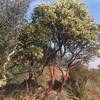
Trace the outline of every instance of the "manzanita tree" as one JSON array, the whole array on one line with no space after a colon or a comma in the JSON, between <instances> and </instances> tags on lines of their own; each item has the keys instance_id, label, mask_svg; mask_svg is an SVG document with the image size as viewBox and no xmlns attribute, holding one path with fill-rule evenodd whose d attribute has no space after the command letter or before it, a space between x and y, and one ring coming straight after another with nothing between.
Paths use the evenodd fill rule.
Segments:
<instances>
[{"instance_id":1,"label":"manzanita tree","mask_svg":"<svg viewBox=\"0 0 100 100\"><path fill-rule=\"evenodd\" d=\"M64 79L61 87L58 91L56 97L60 94L65 84L68 79L70 70L78 63L86 63L90 57L94 55L94 51L96 47L97 33L97 26L96 24L91 17L84 3L82 3L78 0L57 0L56 2L51 4L49 3L45 4L41 4L36 7L34 11L31 24L27 25L20 33L18 39L18 44L15 49L15 55L13 55L12 60L16 60L14 62L18 65L23 65L22 69L31 70L31 72L33 68L34 75L36 79L40 76L46 66L49 70L51 75L51 84L49 88L47 90L44 97L43 96L43 100L47 100L49 94L54 84L55 80L55 71L57 66L62 73ZM64 69L61 67L65 67L66 69L65 71L61 70Z\"/></svg>"},{"instance_id":2,"label":"manzanita tree","mask_svg":"<svg viewBox=\"0 0 100 100\"><path fill-rule=\"evenodd\" d=\"M53 61L61 60L61 58L64 62L66 66L66 71L68 71L77 63L81 62L82 64L85 60L85 63L88 59L86 58L89 57L93 55L94 54L93 49L95 46L97 35L97 26L96 24L91 17L84 3L82 3L78 0L58 0L58 1L52 4L42 4L35 8L33 16L33 22L31 23L35 24L36 29L35 34L36 34L47 37L48 42L47 40L48 47L52 48L53 50L52 52L44 51L48 53L46 54L49 55L49 63L51 63L51 61L54 65L55 61L54 63ZM60 89L57 94L58 96L64 86L66 79L67 81L68 73L66 72L66 75L64 75L64 81ZM46 94L48 94L47 92ZM53 83L52 84L53 86ZM45 97L44 98L45 100Z\"/></svg>"}]
</instances>

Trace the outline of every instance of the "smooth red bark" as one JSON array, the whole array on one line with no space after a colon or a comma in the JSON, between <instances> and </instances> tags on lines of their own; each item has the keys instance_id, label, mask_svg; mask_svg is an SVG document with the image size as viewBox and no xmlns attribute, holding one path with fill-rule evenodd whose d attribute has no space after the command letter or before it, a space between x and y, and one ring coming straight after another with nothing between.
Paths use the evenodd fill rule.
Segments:
<instances>
[{"instance_id":1,"label":"smooth red bark","mask_svg":"<svg viewBox=\"0 0 100 100\"><path fill-rule=\"evenodd\" d=\"M55 67L57 66L53 65L50 67L51 80L51 83L46 91L44 96L42 100L48 100L48 96L50 95L50 91L51 91L54 85L55 81Z\"/></svg>"}]
</instances>

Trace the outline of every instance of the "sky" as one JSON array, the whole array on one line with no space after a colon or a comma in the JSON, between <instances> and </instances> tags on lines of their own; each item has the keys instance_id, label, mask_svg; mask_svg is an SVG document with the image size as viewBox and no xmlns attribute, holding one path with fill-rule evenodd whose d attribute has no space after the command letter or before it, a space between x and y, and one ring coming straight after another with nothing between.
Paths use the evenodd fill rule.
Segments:
<instances>
[{"instance_id":1,"label":"sky","mask_svg":"<svg viewBox=\"0 0 100 100\"><path fill-rule=\"evenodd\" d=\"M85 2L88 9L91 15L97 23L100 23L100 0L80 0ZM31 16L33 12L33 10L38 4L50 2L52 3L56 0L32 0L32 1L29 5L29 7L26 14L26 18L30 21L31 21ZM93 59L89 64L89 66L92 68L99 68L96 66L100 64L100 57L99 59L97 58Z\"/></svg>"},{"instance_id":2,"label":"sky","mask_svg":"<svg viewBox=\"0 0 100 100\"><path fill-rule=\"evenodd\" d=\"M29 5L29 7L26 14L26 20L27 18L30 22L31 20L31 16L33 12L33 9L38 5L42 3L48 3L48 2L52 3L56 0L32 0L32 1Z\"/></svg>"},{"instance_id":3,"label":"sky","mask_svg":"<svg viewBox=\"0 0 100 100\"><path fill-rule=\"evenodd\" d=\"M85 0L86 4L91 15L97 23L100 23L100 0Z\"/></svg>"}]
</instances>

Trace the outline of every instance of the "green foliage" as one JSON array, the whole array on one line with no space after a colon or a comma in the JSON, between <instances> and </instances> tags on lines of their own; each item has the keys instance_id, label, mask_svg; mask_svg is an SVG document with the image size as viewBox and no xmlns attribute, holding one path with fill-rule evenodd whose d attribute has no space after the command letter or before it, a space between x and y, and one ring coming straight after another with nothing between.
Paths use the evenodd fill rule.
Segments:
<instances>
[{"instance_id":1,"label":"green foliage","mask_svg":"<svg viewBox=\"0 0 100 100\"><path fill-rule=\"evenodd\" d=\"M4 61L4 55L5 57L4 52L4 51L7 45L7 41L6 41L5 37L0 35L0 49L1 47L0 52L0 62L1 66L4 62L3 59Z\"/></svg>"},{"instance_id":2,"label":"green foliage","mask_svg":"<svg viewBox=\"0 0 100 100\"><path fill-rule=\"evenodd\" d=\"M53 43L55 47L53 49L57 50L58 47L58 53L60 53L59 57L60 55L61 59L66 53L71 55L67 56L67 62L71 61L72 59L76 59L74 60L81 58L85 60L86 58L86 56L93 56L94 52L93 51L96 45L95 45L97 37L97 29L98 29L97 25L92 19L85 5L86 4L81 3L77 0L58 0L58 1L52 4L41 4L37 7L35 8L33 16L33 22L32 22L35 26L37 30L36 32L35 30L35 34L37 34L39 33L44 36L45 35L49 35L48 42ZM90 48L92 48L92 52L90 54ZM48 32L47 30L48 28Z\"/></svg>"},{"instance_id":3,"label":"green foliage","mask_svg":"<svg viewBox=\"0 0 100 100\"><path fill-rule=\"evenodd\" d=\"M59 1L53 4L42 4L35 8L33 19L33 21L36 20L35 22L39 24L39 27L40 25L42 29L43 27L45 31L46 28L49 28L54 35L53 31L54 32L53 28L57 28L55 29L61 34L67 36L65 37L69 37L73 38L78 37L78 39L85 39L87 41L94 41L96 37L94 32L97 28L96 23L92 21L88 12L84 4L78 3L77 4L76 0L69 1L67 0L61 0L63 1ZM48 34L48 31L47 32Z\"/></svg>"},{"instance_id":4,"label":"green foliage","mask_svg":"<svg viewBox=\"0 0 100 100\"><path fill-rule=\"evenodd\" d=\"M6 63L6 57L8 54L12 49L15 46L16 42L16 37L17 33L21 28L22 25L26 23L24 15L26 12L27 7L30 1L30 0L25 1L21 0L0 0L0 49L1 47L0 52L0 64L3 65L4 63L5 61Z\"/></svg>"},{"instance_id":5,"label":"green foliage","mask_svg":"<svg viewBox=\"0 0 100 100\"><path fill-rule=\"evenodd\" d=\"M21 66L22 69L28 70L30 69L36 73L34 74L39 74L43 72L44 67L49 64L56 62L56 60L60 60L63 59L65 64L67 68L72 66L79 62L86 63L91 57L91 56L95 55L96 42L97 38L97 29L98 29L97 25L92 19L85 5L76 0L59 0L54 3L50 4L50 3L38 5L34 10L31 23L24 26L20 32L19 32L17 40L17 44L14 51L15 51L14 55L12 57L11 61L18 66Z\"/></svg>"}]
</instances>

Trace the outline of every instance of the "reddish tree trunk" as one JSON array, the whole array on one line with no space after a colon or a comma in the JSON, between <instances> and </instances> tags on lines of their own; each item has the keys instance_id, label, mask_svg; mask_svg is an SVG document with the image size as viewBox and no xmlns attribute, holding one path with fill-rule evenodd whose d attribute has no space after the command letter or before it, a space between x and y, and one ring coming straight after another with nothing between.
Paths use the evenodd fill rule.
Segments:
<instances>
[{"instance_id":1,"label":"reddish tree trunk","mask_svg":"<svg viewBox=\"0 0 100 100\"><path fill-rule=\"evenodd\" d=\"M29 95L29 96L28 100L32 100L32 95Z\"/></svg>"},{"instance_id":2,"label":"reddish tree trunk","mask_svg":"<svg viewBox=\"0 0 100 100\"><path fill-rule=\"evenodd\" d=\"M50 91L51 91L54 85L55 81L55 65L52 65L52 68L50 67L51 80L51 82L47 90L46 91L44 96L42 100L48 100L48 96L50 95Z\"/></svg>"},{"instance_id":3,"label":"reddish tree trunk","mask_svg":"<svg viewBox=\"0 0 100 100\"><path fill-rule=\"evenodd\" d=\"M63 89L65 85L67 80L68 80L69 76L69 69L68 72L67 70L65 75L65 72L65 71L64 71L60 69L60 70L62 73L62 75L64 79L62 84L56 95L55 100L57 100L57 97L59 97L61 93L61 92Z\"/></svg>"}]
</instances>

